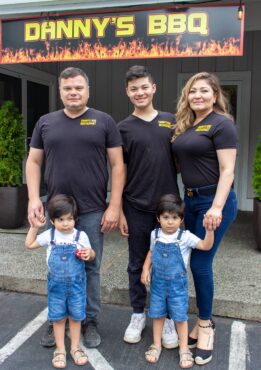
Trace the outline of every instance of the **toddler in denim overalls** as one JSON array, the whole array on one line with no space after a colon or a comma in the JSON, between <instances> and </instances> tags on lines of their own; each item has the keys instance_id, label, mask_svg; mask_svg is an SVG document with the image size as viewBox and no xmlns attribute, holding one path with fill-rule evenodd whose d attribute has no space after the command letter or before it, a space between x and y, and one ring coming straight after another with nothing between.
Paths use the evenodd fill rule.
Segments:
<instances>
[{"instance_id":1,"label":"toddler in denim overalls","mask_svg":"<svg viewBox=\"0 0 261 370\"><path fill-rule=\"evenodd\" d=\"M148 362L154 363L158 361L161 351L161 337L164 321L167 314L175 321L179 337L180 355L180 368L189 368L193 366L194 361L191 353L188 348L188 317L187 313L188 309L188 294L187 265L192 247L202 250L207 250L211 249L214 238L214 234L213 230L206 230L205 240L202 240L187 230L183 231L180 227L183 221L184 215L184 204L178 195L174 194L169 194L160 198L156 211L157 219L161 227L152 231L151 236L151 245L144 264L141 280L144 284L150 284L150 302L149 315L153 320L153 334L154 342L144 356Z\"/></svg>"},{"instance_id":2,"label":"toddler in denim overalls","mask_svg":"<svg viewBox=\"0 0 261 370\"><path fill-rule=\"evenodd\" d=\"M79 245L80 230L74 230L75 237L71 238L73 240L68 240L68 244L60 244L55 238L57 232L54 227L47 231L50 232L50 241L51 249L48 261L48 320L53 321L57 321L62 320L69 315L74 321L82 321L85 319L86 311L86 278L84 261L76 256L77 249ZM43 237L46 235L40 235L36 238L40 245L43 245ZM67 297L65 302L63 297Z\"/></svg>"},{"instance_id":3,"label":"toddler in denim overalls","mask_svg":"<svg viewBox=\"0 0 261 370\"><path fill-rule=\"evenodd\" d=\"M86 312L86 284L85 261L89 261L95 259L95 253L91 248L88 236L85 233L74 228L77 217L77 207L74 199L70 196L60 194L53 197L48 204L48 214L53 227L37 235L39 227L45 225L46 221L43 215L40 221L36 220L36 226L31 226L27 235L25 243L26 247L31 248L36 248L42 246L47 247L48 283L48 320L53 322L54 333L56 344L56 349L54 353L52 363L55 368L62 368L66 367L66 355L64 339L65 329L65 323L68 317L71 339L71 355L76 365L85 365L88 361L88 357L79 345L81 329L81 321L85 320Z\"/></svg>"}]
</instances>

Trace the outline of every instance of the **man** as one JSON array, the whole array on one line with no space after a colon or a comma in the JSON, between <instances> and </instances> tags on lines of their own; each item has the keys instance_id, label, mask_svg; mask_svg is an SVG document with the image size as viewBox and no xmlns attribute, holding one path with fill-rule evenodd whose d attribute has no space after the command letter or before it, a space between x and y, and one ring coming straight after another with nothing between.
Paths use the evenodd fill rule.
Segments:
<instances>
[{"instance_id":1,"label":"man","mask_svg":"<svg viewBox=\"0 0 261 370\"><path fill-rule=\"evenodd\" d=\"M76 199L79 212L77 226L87 233L92 247L96 253L95 261L86 263L87 287L87 312L86 321L83 326L84 339L86 346L91 348L100 345L101 339L97 328L100 310L100 269L103 247L103 233L108 232L117 227L120 213L122 192L124 183L124 167L122 155L121 137L113 119L106 113L87 107L89 96L89 83L88 78L84 72L77 68L70 67L62 71L59 78L59 90L64 109L42 116L36 124L30 145L30 150L26 166L26 174L29 197L28 218L30 224L34 225L36 219L43 215L44 209L39 194L41 171L42 166L45 159L45 173L44 178L49 199L54 195L60 193L71 195ZM52 329L52 325L49 325L46 335L42 339L42 346L55 346ZM106 209L107 184L108 180L107 163L107 156L111 169L111 195L109 205Z\"/></svg>"},{"instance_id":2,"label":"man","mask_svg":"<svg viewBox=\"0 0 261 370\"><path fill-rule=\"evenodd\" d=\"M156 86L151 75L144 66L132 66L126 74L126 91L129 98L134 107L133 113L128 117L118 124L122 137L124 149L124 158L126 166L127 178L123 196L123 210L119 225L122 236L128 236L129 252L129 262L128 267L130 299L133 312L130 323L124 334L124 341L131 343L136 343L140 341L142 332L145 326L146 317L144 311L146 300L146 288L140 281L142 269L150 244L150 235L157 222L155 211L157 202L162 195L170 193L178 193L176 170L170 148L171 133L175 118L172 114L158 111L153 107L153 97L156 91ZM174 348L178 346L178 339L173 320L166 318L164 326L162 340L163 347Z\"/></svg>"}]
</instances>

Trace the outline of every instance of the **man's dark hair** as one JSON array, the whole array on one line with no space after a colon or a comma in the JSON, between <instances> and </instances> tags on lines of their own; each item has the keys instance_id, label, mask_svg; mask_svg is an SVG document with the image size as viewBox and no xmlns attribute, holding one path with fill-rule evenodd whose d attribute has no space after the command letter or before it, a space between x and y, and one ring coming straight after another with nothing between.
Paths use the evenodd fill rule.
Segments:
<instances>
[{"instance_id":1,"label":"man's dark hair","mask_svg":"<svg viewBox=\"0 0 261 370\"><path fill-rule=\"evenodd\" d=\"M185 205L179 195L175 194L167 194L163 196L162 196L159 201L157 205L156 211L156 215L158 218L165 212L173 213L177 214L183 220L184 216Z\"/></svg>"},{"instance_id":2,"label":"man's dark hair","mask_svg":"<svg viewBox=\"0 0 261 370\"><path fill-rule=\"evenodd\" d=\"M67 68L63 70L60 74L59 79L59 84L61 83L61 79L65 79L72 78L79 76L81 76L86 80L87 84L88 87L89 85L89 81L88 77L84 71L79 68L73 67L67 67Z\"/></svg>"},{"instance_id":3,"label":"man's dark hair","mask_svg":"<svg viewBox=\"0 0 261 370\"><path fill-rule=\"evenodd\" d=\"M71 214L76 222L77 218L77 213L78 215L77 207L75 199L71 196L63 194L58 194L51 198L48 203L47 209L50 220L54 221L55 219L59 218L64 215Z\"/></svg>"},{"instance_id":4,"label":"man's dark hair","mask_svg":"<svg viewBox=\"0 0 261 370\"><path fill-rule=\"evenodd\" d=\"M127 88L129 82L139 78L146 77L148 77L150 82L154 84L154 80L151 74L148 70L147 67L138 65L135 65L131 67L130 68L127 72L125 78L125 83Z\"/></svg>"}]
</instances>

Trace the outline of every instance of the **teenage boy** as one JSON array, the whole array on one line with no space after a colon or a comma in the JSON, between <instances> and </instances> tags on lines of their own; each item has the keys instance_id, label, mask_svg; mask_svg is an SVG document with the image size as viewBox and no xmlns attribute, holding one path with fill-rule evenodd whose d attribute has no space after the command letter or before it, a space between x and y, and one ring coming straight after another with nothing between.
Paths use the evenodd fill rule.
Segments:
<instances>
[{"instance_id":1,"label":"teenage boy","mask_svg":"<svg viewBox=\"0 0 261 370\"><path fill-rule=\"evenodd\" d=\"M156 204L162 195L170 193L178 193L176 169L171 152L170 142L175 118L173 114L156 110L153 105L153 97L156 91L156 86L152 76L145 66L133 66L126 72L126 93L134 107L133 113L128 117L119 123L119 129L122 137L126 175L126 182L123 195L123 207L119 224L121 234L128 237L129 251L129 260L128 267L130 300L133 311L130 322L124 334L124 341L131 343L136 343L140 341L142 332L145 326L146 318L144 311L146 300L146 287L141 282L142 268L150 246L150 235L156 224ZM162 338L162 345L167 348L174 348L178 346L178 339L173 320L166 318Z\"/></svg>"}]
</instances>

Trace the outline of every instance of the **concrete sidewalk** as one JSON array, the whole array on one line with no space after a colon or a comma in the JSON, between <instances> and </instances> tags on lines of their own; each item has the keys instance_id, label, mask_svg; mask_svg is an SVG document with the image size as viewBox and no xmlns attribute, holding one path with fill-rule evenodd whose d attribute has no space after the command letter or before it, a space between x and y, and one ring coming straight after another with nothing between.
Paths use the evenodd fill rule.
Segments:
<instances>
[{"instance_id":1,"label":"concrete sidewalk","mask_svg":"<svg viewBox=\"0 0 261 370\"><path fill-rule=\"evenodd\" d=\"M237 219L230 229L223 241L215 258L214 270L215 278L215 294L213 314L220 316L261 321L261 252L257 250L253 237L251 212L239 212ZM46 294L46 266L44 249L28 250L24 249L24 241L27 227L14 230L0 230L0 289L41 294ZM127 240L121 237L117 231L105 236L104 254L101 272L101 280L102 302L107 303L129 305L128 290L128 279L126 270L128 258ZM196 313L195 300L195 295L192 281L190 275L190 313Z\"/></svg>"}]
</instances>

